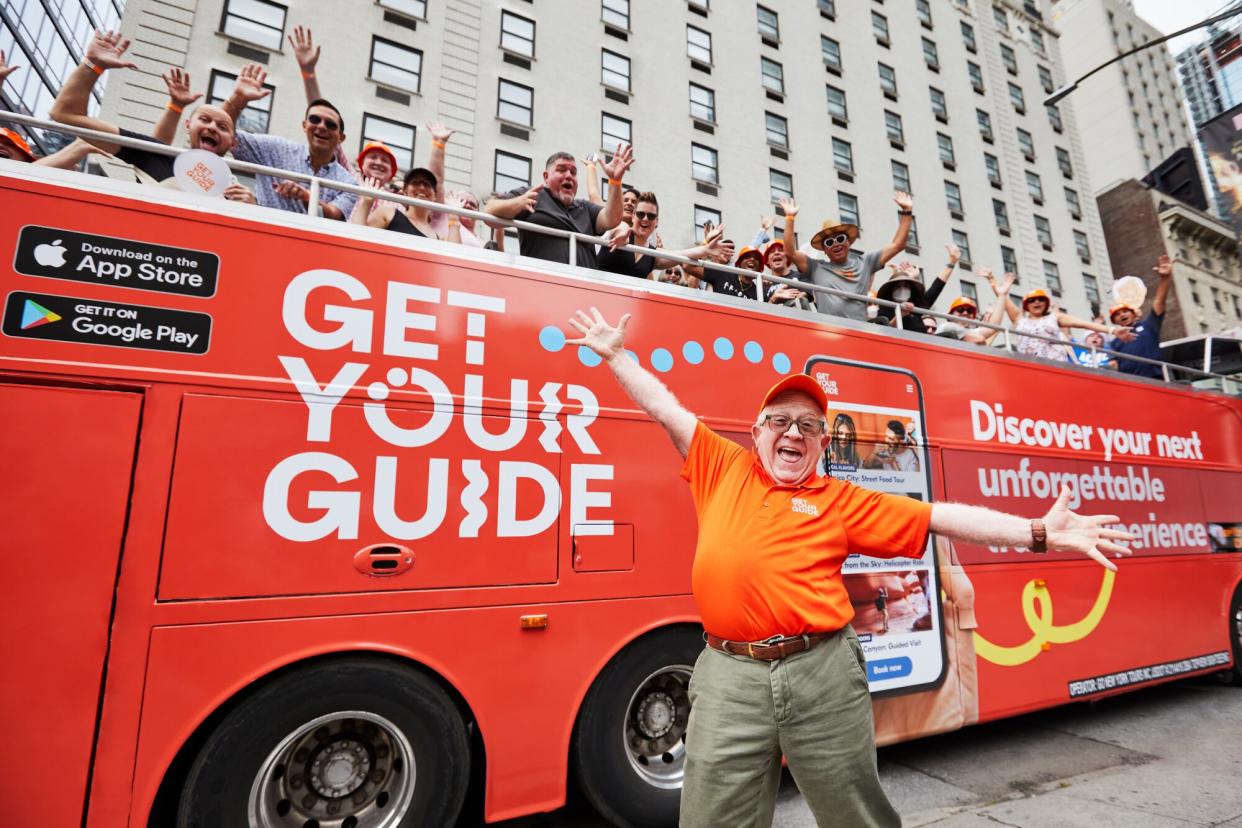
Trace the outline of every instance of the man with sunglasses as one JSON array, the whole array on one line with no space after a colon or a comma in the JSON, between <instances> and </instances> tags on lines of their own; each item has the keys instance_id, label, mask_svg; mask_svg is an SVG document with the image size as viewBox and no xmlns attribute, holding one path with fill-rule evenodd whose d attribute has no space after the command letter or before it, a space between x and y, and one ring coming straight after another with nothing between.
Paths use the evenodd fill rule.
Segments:
<instances>
[{"instance_id":1,"label":"man with sunglasses","mask_svg":"<svg viewBox=\"0 0 1242 828\"><path fill-rule=\"evenodd\" d=\"M355 176L337 160L337 149L345 139L344 121L338 109L325 99L317 99L308 104L302 124L307 143L300 144L278 136L257 134L238 130L233 151L234 157L240 160L355 185L359 183ZM294 181L259 174L256 178L257 199L260 205L297 213L308 213L310 186ZM235 121L250 103L267 97L271 91L263 87L267 72L257 64L249 64L241 70L231 95L221 106ZM357 197L345 191L322 187L317 211L327 218L344 221L351 213Z\"/></svg>"},{"instance_id":2,"label":"man with sunglasses","mask_svg":"<svg viewBox=\"0 0 1242 828\"><path fill-rule=\"evenodd\" d=\"M854 613L840 570L847 556L922 557L930 531L971 543L1081 552L1112 571L1117 567L1104 556L1129 554L1118 542L1132 536L1103 526L1118 520L1115 516L1082 517L1069 511L1066 488L1043 519L1031 520L963 504L931 503L866 489L816 471L830 440L826 433L827 397L817 380L793 373L774 384L761 400L749 450L715 433L688 411L658 378L626 355L627 313L614 328L594 307L589 315L579 310L569 323L579 335L565 344L586 346L603 359L630 400L663 427L685 460L680 473L689 483L700 526L691 582L708 643L695 663L690 699L680 825L684 828L771 825L783 756L819 826L898 826L901 820L882 789L877 772L872 711L862 649L849 623Z\"/></svg>"}]
</instances>

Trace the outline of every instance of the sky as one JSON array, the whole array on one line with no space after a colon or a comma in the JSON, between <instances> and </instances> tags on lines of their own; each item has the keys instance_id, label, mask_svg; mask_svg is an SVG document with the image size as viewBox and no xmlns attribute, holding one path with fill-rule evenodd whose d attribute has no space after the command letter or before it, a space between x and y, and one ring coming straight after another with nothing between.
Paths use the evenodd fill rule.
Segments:
<instances>
[{"instance_id":1,"label":"sky","mask_svg":"<svg viewBox=\"0 0 1242 828\"><path fill-rule=\"evenodd\" d=\"M1138 15L1166 34L1180 29L1211 16L1226 5L1226 0L1133 0L1133 5ZM1188 34L1169 42L1170 50L1175 53L1205 38L1206 28Z\"/></svg>"}]
</instances>

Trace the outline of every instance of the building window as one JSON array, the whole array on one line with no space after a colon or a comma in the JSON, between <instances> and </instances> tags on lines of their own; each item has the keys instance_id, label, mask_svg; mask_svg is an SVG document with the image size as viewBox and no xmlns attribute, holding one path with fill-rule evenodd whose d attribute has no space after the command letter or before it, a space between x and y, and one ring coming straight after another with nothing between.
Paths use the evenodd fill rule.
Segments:
<instances>
[{"instance_id":1,"label":"building window","mask_svg":"<svg viewBox=\"0 0 1242 828\"><path fill-rule=\"evenodd\" d=\"M1016 111L1020 114L1026 113L1025 102L1023 92L1020 86L1010 82L1008 85L1009 96Z\"/></svg>"},{"instance_id":2,"label":"building window","mask_svg":"<svg viewBox=\"0 0 1242 828\"><path fill-rule=\"evenodd\" d=\"M1053 250L1053 241L1050 226L1048 220L1041 216L1036 215L1034 218L1037 238L1044 249L1049 250Z\"/></svg>"},{"instance_id":3,"label":"building window","mask_svg":"<svg viewBox=\"0 0 1242 828\"><path fill-rule=\"evenodd\" d=\"M761 69L763 86L770 91L779 94L784 94L783 77L783 70L781 64L761 57Z\"/></svg>"},{"instance_id":4,"label":"building window","mask_svg":"<svg viewBox=\"0 0 1242 828\"><path fill-rule=\"evenodd\" d=\"M938 51L935 43L931 40L924 37L922 40L922 50L925 62L930 70L939 71L939 66Z\"/></svg>"},{"instance_id":5,"label":"building window","mask_svg":"<svg viewBox=\"0 0 1242 828\"><path fill-rule=\"evenodd\" d=\"M526 127L531 127L533 123L533 89L501 78L499 84L497 117L502 120Z\"/></svg>"},{"instance_id":6,"label":"building window","mask_svg":"<svg viewBox=\"0 0 1242 828\"><path fill-rule=\"evenodd\" d=\"M762 6L757 6L757 18L758 32L764 37L779 41L779 33L778 14L771 10Z\"/></svg>"},{"instance_id":7,"label":"building window","mask_svg":"<svg viewBox=\"0 0 1242 828\"><path fill-rule=\"evenodd\" d=\"M937 120L946 123L948 122L947 102L943 92L937 88L929 87L929 95L932 111Z\"/></svg>"},{"instance_id":8,"label":"building window","mask_svg":"<svg viewBox=\"0 0 1242 828\"><path fill-rule=\"evenodd\" d=\"M960 24L962 39L965 46L968 52L973 53L977 53L977 46L973 26L963 21Z\"/></svg>"},{"instance_id":9,"label":"building window","mask_svg":"<svg viewBox=\"0 0 1242 828\"><path fill-rule=\"evenodd\" d=\"M1030 33L1031 43L1037 53L1044 54L1045 52L1045 43L1043 35L1038 29L1032 26Z\"/></svg>"},{"instance_id":10,"label":"building window","mask_svg":"<svg viewBox=\"0 0 1242 828\"><path fill-rule=\"evenodd\" d=\"M1066 201L1071 215L1075 220L1082 219L1082 212L1077 192L1070 188L1065 188L1064 190Z\"/></svg>"},{"instance_id":11,"label":"building window","mask_svg":"<svg viewBox=\"0 0 1242 828\"><path fill-rule=\"evenodd\" d=\"M962 296L969 299L977 304L978 300L977 288L973 282L965 279L959 279L960 292Z\"/></svg>"},{"instance_id":12,"label":"building window","mask_svg":"<svg viewBox=\"0 0 1242 828\"><path fill-rule=\"evenodd\" d=\"M718 155L716 150L697 144L692 144L692 177L698 181L710 184L718 184Z\"/></svg>"},{"instance_id":13,"label":"building window","mask_svg":"<svg viewBox=\"0 0 1242 828\"><path fill-rule=\"evenodd\" d=\"M420 91L422 52L373 36L369 73L370 79L383 84L416 93Z\"/></svg>"},{"instance_id":14,"label":"building window","mask_svg":"<svg viewBox=\"0 0 1242 828\"><path fill-rule=\"evenodd\" d=\"M940 159L943 163L952 167L956 164L952 138L948 135L937 133L937 141Z\"/></svg>"},{"instance_id":15,"label":"building window","mask_svg":"<svg viewBox=\"0 0 1242 828\"><path fill-rule=\"evenodd\" d=\"M1055 105L1048 105L1046 108L1048 115L1050 124L1055 132L1059 133L1063 131L1063 125L1059 108Z\"/></svg>"},{"instance_id":16,"label":"building window","mask_svg":"<svg viewBox=\"0 0 1242 828\"><path fill-rule=\"evenodd\" d=\"M886 110L884 116L887 136L891 142L898 144L904 144L904 136L901 118L898 114Z\"/></svg>"},{"instance_id":17,"label":"building window","mask_svg":"<svg viewBox=\"0 0 1242 828\"><path fill-rule=\"evenodd\" d=\"M1008 46L1001 44L1000 49L1002 60L1009 74L1014 75L1018 75L1018 68L1014 51Z\"/></svg>"},{"instance_id":18,"label":"building window","mask_svg":"<svg viewBox=\"0 0 1242 828\"><path fill-rule=\"evenodd\" d=\"M905 164L894 160L891 162L893 186L895 190L909 193L913 192L911 183L909 167Z\"/></svg>"},{"instance_id":19,"label":"building window","mask_svg":"<svg viewBox=\"0 0 1242 828\"><path fill-rule=\"evenodd\" d=\"M981 136L984 141L988 143L993 143L994 139L990 115L982 110L977 110L977 120Z\"/></svg>"},{"instance_id":20,"label":"building window","mask_svg":"<svg viewBox=\"0 0 1242 828\"><path fill-rule=\"evenodd\" d=\"M1085 294L1089 304L1094 312L1100 306L1100 297L1097 279L1092 275L1084 273L1082 276L1084 285Z\"/></svg>"},{"instance_id":21,"label":"building window","mask_svg":"<svg viewBox=\"0 0 1242 828\"><path fill-rule=\"evenodd\" d=\"M1085 263L1090 263L1091 259L1091 254L1087 234L1074 229L1073 233L1076 250L1081 260Z\"/></svg>"},{"instance_id":22,"label":"building window","mask_svg":"<svg viewBox=\"0 0 1242 828\"><path fill-rule=\"evenodd\" d=\"M995 23L998 28L1007 32L1009 27L1007 14L1005 10L994 4L992 8Z\"/></svg>"},{"instance_id":23,"label":"building window","mask_svg":"<svg viewBox=\"0 0 1242 828\"><path fill-rule=\"evenodd\" d=\"M1037 68L1038 74L1041 85L1045 92L1051 94L1055 88L1052 74L1049 68L1040 64Z\"/></svg>"},{"instance_id":24,"label":"building window","mask_svg":"<svg viewBox=\"0 0 1242 828\"><path fill-rule=\"evenodd\" d=\"M852 149L849 143L833 137L832 142L834 168L840 171L849 174L853 174L854 170L852 158Z\"/></svg>"},{"instance_id":25,"label":"building window","mask_svg":"<svg viewBox=\"0 0 1242 828\"><path fill-rule=\"evenodd\" d=\"M1189 287L1193 305L1199 307L1203 305L1198 289L1197 282L1193 279L1186 279Z\"/></svg>"},{"instance_id":26,"label":"building window","mask_svg":"<svg viewBox=\"0 0 1242 828\"><path fill-rule=\"evenodd\" d=\"M961 254L960 263L968 267L971 265L972 258L970 250L968 236L964 231L956 230L952 230L951 233L952 242L960 249Z\"/></svg>"},{"instance_id":27,"label":"building window","mask_svg":"<svg viewBox=\"0 0 1242 828\"><path fill-rule=\"evenodd\" d=\"M896 99L898 92L895 71L889 66L880 62L877 66L881 90L889 98Z\"/></svg>"},{"instance_id":28,"label":"building window","mask_svg":"<svg viewBox=\"0 0 1242 828\"><path fill-rule=\"evenodd\" d=\"M947 206L952 214L960 215L964 214L964 208L961 196L960 188L956 183L946 180L944 186Z\"/></svg>"},{"instance_id":29,"label":"building window","mask_svg":"<svg viewBox=\"0 0 1242 828\"><path fill-rule=\"evenodd\" d=\"M788 133L787 120L783 117L769 112L765 112L765 122L767 141L769 144L784 149L788 149Z\"/></svg>"},{"instance_id":30,"label":"building window","mask_svg":"<svg viewBox=\"0 0 1242 828\"><path fill-rule=\"evenodd\" d=\"M227 0L221 26L221 30L224 34L274 51L281 49L287 12L287 8L283 5L263 0ZM40 32L40 43L44 33Z\"/></svg>"},{"instance_id":31,"label":"building window","mask_svg":"<svg viewBox=\"0 0 1242 828\"><path fill-rule=\"evenodd\" d=\"M690 114L695 119L709 123L716 123L714 100L714 90L690 82L689 86Z\"/></svg>"},{"instance_id":32,"label":"building window","mask_svg":"<svg viewBox=\"0 0 1242 828\"><path fill-rule=\"evenodd\" d=\"M710 10L710 0L689 0L689 4L690 8L697 11L705 16Z\"/></svg>"},{"instance_id":33,"label":"building window","mask_svg":"<svg viewBox=\"0 0 1242 828\"><path fill-rule=\"evenodd\" d=\"M1043 260L1044 275L1049 291L1053 296L1058 298L1062 296L1062 286L1059 274L1059 267L1053 262Z\"/></svg>"},{"instance_id":34,"label":"building window","mask_svg":"<svg viewBox=\"0 0 1242 828\"><path fill-rule=\"evenodd\" d=\"M826 66L838 72L842 72L842 64L840 46L838 42L825 36L821 36L821 49L823 60Z\"/></svg>"},{"instance_id":35,"label":"building window","mask_svg":"<svg viewBox=\"0 0 1242 828\"><path fill-rule=\"evenodd\" d=\"M426 20L427 14L427 9L426 0L378 0L378 4L382 7L392 10L408 17L420 20Z\"/></svg>"},{"instance_id":36,"label":"building window","mask_svg":"<svg viewBox=\"0 0 1242 828\"><path fill-rule=\"evenodd\" d=\"M1006 204L1002 201L994 199L992 201L994 216L998 229L1008 232L1010 228Z\"/></svg>"},{"instance_id":37,"label":"building window","mask_svg":"<svg viewBox=\"0 0 1242 828\"><path fill-rule=\"evenodd\" d=\"M413 126L401 123L367 113L363 113L360 148L370 141L381 141L394 153L399 170L409 170L413 165L413 155L416 131Z\"/></svg>"},{"instance_id":38,"label":"building window","mask_svg":"<svg viewBox=\"0 0 1242 828\"><path fill-rule=\"evenodd\" d=\"M630 81L631 63L629 58L605 49L601 53L601 82L606 86L626 93L630 93Z\"/></svg>"},{"instance_id":39,"label":"building window","mask_svg":"<svg viewBox=\"0 0 1242 828\"><path fill-rule=\"evenodd\" d=\"M887 17L873 11L871 16L873 32L877 41L882 45L887 46L890 44L890 38Z\"/></svg>"},{"instance_id":40,"label":"building window","mask_svg":"<svg viewBox=\"0 0 1242 828\"><path fill-rule=\"evenodd\" d=\"M993 155L984 153L985 166L989 182L999 188L1002 184L1001 172L998 159Z\"/></svg>"},{"instance_id":41,"label":"building window","mask_svg":"<svg viewBox=\"0 0 1242 828\"><path fill-rule=\"evenodd\" d=\"M1068 151L1060 147L1056 148L1057 163L1061 171L1066 178L1073 178L1073 173L1072 162Z\"/></svg>"},{"instance_id":42,"label":"building window","mask_svg":"<svg viewBox=\"0 0 1242 828\"><path fill-rule=\"evenodd\" d=\"M520 188L529 188L531 179L531 159L498 150L495 153L493 191L502 194Z\"/></svg>"},{"instance_id":43,"label":"building window","mask_svg":"<svg viewBox=\"0 0 1242 828\"><path fill-rule=\"evenodd\" d=\"M264 84L264 88L270 93L264 98L250 102L242 112L236 123L236 129L265 134L269 128L271 108L274 97L275 87L269 84ZM211 74L206 104L219 104L227 100L231 94L238 76L213 69Z\"/></svg>"},{"instance_id":44,"label":"building window","mask_svg":"<svg viewBox=\"0 0 1242 828\"><path fill-rule=\"evenodd\" d=\"M1018 127L1016 133L1019 146L1027 161L1031 162L1035 162L1035 147L1031 133Z\"/></svg>"},{"instance_id":45,"label":"building window","mask_svg":"<svg viewBox=\"0 0 1242 828\"><path fill-rule=\"evenodd\" d=\"M602 0L601 7L601 18L604 23L628 31L630 23L630 0Z\"/></svg>"},{"instance_id":46,"label":"building window","mask_svg":"<svg viewBox=\"0 0 1242 828\"><path fill-rule=\"evenodd\" d=\"M1037 204L1043 204L1043 196L1042 183L1039 175L1029 171L1025 172L1028 191L1029 194Z\"/></svg>"},{"instance_id":47,"label":"building window","mask_svg":"<svg viewBox=\"0 0 1242 828\"><path fill-rule=\"evenodd\" d=\"M916 217L911 217L910 225L907 240L907 251L913 254L917 254L919 247L919 242Z\"/></svg>"},{"instance_id":48,"label":"building window","mask_svg":"<svg viewBox=\"0 0 1242 828\"><path fill-rule=\"evenodd\" d=\"M835 19L835 0L817 0L817 5L822 15L824 15L830 19Z\"/></svg>"},{"instance_id":49,"label":"building window","mask_svg":"<svg viewBox=\"0 0 1242 828\"><path fill-rule=\"evenodd\" d=\"M535 22L508 11L502 11L500 47L507 51L530 58L534 58L535 34Z\"/></svg>"},{"instance_id":50,"label":"building window","mask_svg":"<svg viewBox=\"0 0 1242 828\"><path fill-rule=\"evenodd\" d=\"M1018 273L1018 264L1015 249L1005 246L1001 246L1002 273L1013 273L1016 277Z\"/></svg>"},{"instance_id":51,"label":"building window","mask_svg":"<svg viewBox=\"0 0 1242 828\"><path fill-rule=\"evenodd\" d=\"M694 206L695 236L696 242L701 243L704 239L707 228L712 227L719 226L721 219L721 213L717 210L697 205Z\"/></svg>"},{"instance_id":52,"label":"building window","mask_svg":"<svg viewBox=\"0 0 1242 828\"><path fill-rule=\"evenodd\" d=\"M930 29L933 25L930 4L930 0L916 0L916 13L921 24L926 28Z\"/></svg>"},{"instance_id":53,"label":"building window","mask_svg":"<svg viewBox=\"0 0 1242 828\"><path fill-rule=\"evenodd\" d=\"M846 101L846 95L844 91L828 86L827 88L827 96L828 110L831 117L844 122L848 120Z\"/></svg>"},{"instance_id":54,"label":"building window","mask_svg":"<svg viewBox=\"0 0 1242 828\"><path fill-rule=\"evenodd\" d=\"M981 69L978 65L968 60L967 67L972 89L982 95L985 91L984 81Z\"/></svg>"},{"instance_id":55,"label":"building window","mask_svg":"<svg viewBox=\"0 0 1242 828\"><path fill-rule=\"evenodd\" d=\"M846 223L851 223L856 225L860 224L857 198L852 195L842 192L838 192L838 212L842 221Z\"/></svg>"},{"instance_id":56,"label":"building window","mask_svg":"<svg viewBox=\"0 0 1242 828\"><path fill-rule=\"evenodd\" d=\"M605 113L601 113L601 149L608 153L615 153L620 143L632 144L632 124L630 120Z\"/></svg>"},{"instance_id":57,"label":"building window","mask_svg":"<svg viewBox=\"0 0 1242 828\"><path fill-rule=\"evenodd\" d=\"M711 65L712 60L711 34L707 32L687 24L687 54L693 60Z\"/></svg>"},{"instance_id":58,"label":"building window","mask_svg":"<svg viewBox=\"0 0 1242 828\"><path fill-rule=\"evenodd\" d=\"M770 191L770 197L773 202L777 202L783 198L793 199L792 178L789 174L773 169L769 169Z\"/></svg>"}]
</instances>

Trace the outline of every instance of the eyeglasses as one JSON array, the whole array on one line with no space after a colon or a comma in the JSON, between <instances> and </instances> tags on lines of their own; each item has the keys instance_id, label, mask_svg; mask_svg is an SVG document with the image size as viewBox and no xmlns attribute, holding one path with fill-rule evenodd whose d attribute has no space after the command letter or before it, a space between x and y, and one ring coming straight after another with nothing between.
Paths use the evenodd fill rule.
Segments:
<instances>
[{"instance_id":1,"label":"eyeglasses","mask_svg":"<svg viewBox=\"0 0 1242 828\"><path fill-rule=\"evenodd\" d=\"M337 131L341 125L332 118L328 118L315 114L311 114L306 117L307 122L314 126L323 125L328 131L333 132Z\"/></svg>"},{"instance_id":2,"label":"eyeglasses","mask_svg":"<svg viewBox=\"0 0 1242 828\"><path fill-rule=\"evenodd\" d=\"M658 213L642 211L635 211L634 216L640 220L656 220L658 217Z\"/></svg>"},{"instance_id":3,"label":"eyeglasses","mask_svg":"<svg viewBox=\"0 0 1242 828\"><path fill-rule=\"evenodd\" d=\"M849 244L849 236L843 233L832 236L825 237L824 244L829 246L839 244Z\"/></svg>"},{"instance_id":4,"label":"eyeglasses","mask_svg":"<svg viewBox=\"0 0 1242 828\"><path fill-rule=\"evenodd\" d=\"M970 318L976 318L977 314L976 310L973 308L968 306L964 306L951 310L949 314L953 315L962 316Z\"/></svg>"},{"instance_id":5,"label":"eyeglasses","mask_svg":"<svg viewBox=\"0 0 1242 828\"><path fill-rule=\"evenodd\" d=\"M809 418L795 419L785 415L770 414L765 416L764 423L769 429L778 434L785 434L789 429L790 425L796 423L799 433L805 437L815 437L823 434L826 428L825 420Z\"/></svg>"}]
</instances>

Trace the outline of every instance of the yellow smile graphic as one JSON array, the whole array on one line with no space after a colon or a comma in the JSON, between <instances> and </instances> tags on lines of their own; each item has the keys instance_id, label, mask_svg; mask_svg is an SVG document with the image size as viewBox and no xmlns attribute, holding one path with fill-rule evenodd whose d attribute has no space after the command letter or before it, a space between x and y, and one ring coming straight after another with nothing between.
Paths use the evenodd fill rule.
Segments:
<instances>
[{"instance_id":1,"label":"yellow smile graphic","mask_svg":"<svg viewBox=\"0 0 1242 828\"><path fill-rule=\"evenodd\" d=\"M1095 603L1085 617L1075 623L1059 626L1053 623L1052 597L1043 579L1033 579L1025 584L1021 597L1023 616L1033 634L1029 640L1020 645L1009 647L994 644L976 632L974 638L977 655L992 663L1003 666L1015 666L1029 662L1053 644L1064 644L1081 640L1092 632L1104 616L1115 580L1115 573L1106 569Z\"/></svg>"}]
</instances>

